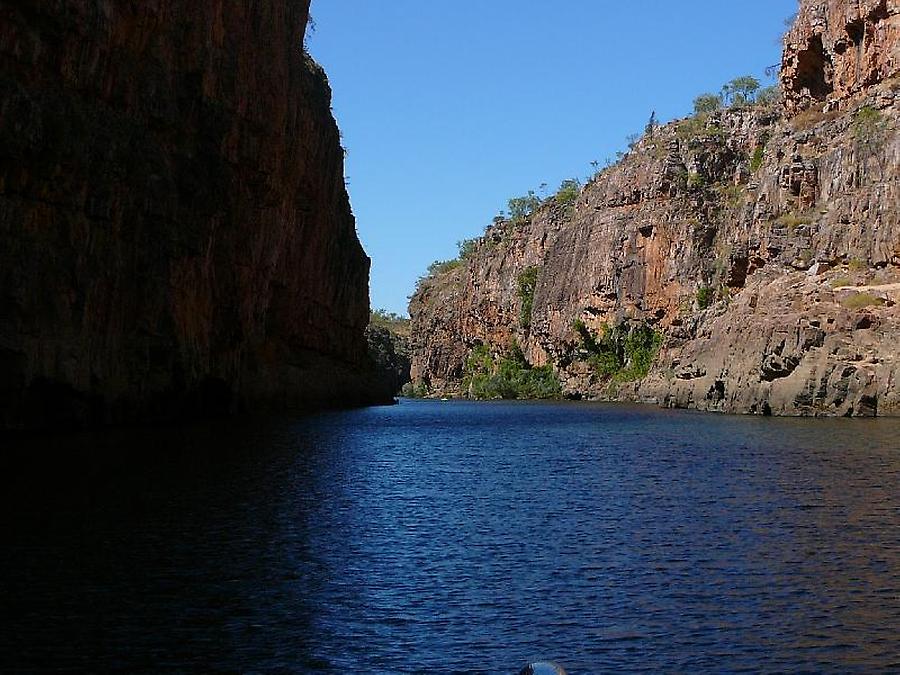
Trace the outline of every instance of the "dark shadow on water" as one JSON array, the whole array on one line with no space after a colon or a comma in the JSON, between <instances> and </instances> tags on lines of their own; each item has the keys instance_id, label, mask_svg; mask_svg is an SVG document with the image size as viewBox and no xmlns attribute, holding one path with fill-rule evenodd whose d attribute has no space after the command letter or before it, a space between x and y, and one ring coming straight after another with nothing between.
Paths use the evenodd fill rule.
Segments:
<instances>
[{"instance_id":1,"label":"dark shadow on water","mask_svg":"<svg viewBox=\"0 0 900 675\"><path fill-rule=\"evenodd\" d=\"M0 457L3 487L0 575L8 622L0 637L1 670L278 670L343 672L464 671L512 672L528 661L555 659L571 673L621 669L886 670L900 649L900 459L900 421L743 418L607 404L403 401L398 406L316 414L300 418L211 423L161 430L123 430L6 442Z\"/></svg>"}]
</instances>

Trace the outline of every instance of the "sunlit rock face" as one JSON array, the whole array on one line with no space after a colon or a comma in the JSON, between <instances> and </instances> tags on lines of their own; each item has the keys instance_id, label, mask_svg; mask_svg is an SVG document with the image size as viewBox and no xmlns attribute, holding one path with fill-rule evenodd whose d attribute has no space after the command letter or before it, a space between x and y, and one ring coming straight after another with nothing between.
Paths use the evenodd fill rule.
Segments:
<instances>
[{"instance_id":1,"label":"sunlit rock face","mask_svg":"<svg viewBox=\"0 0 900 675\"><path fill-rule=\"evenodd\" d=\"M309 2L156 0L136 3L60 0L52 2L7 3L0 26L0 384L0 427L49 427L179 417L244 408L360 403L378 398L368 374L364 331L368 316L368 260L358 241L343 179L343 154L330 107L330 91L324 72L302 51Z\"/></svg>"},{"instance_id":2,"label":"sunlit rock face","mask_svg":"<svg viewBox=\"0 0 900 675\"><path fill-rule=\"evenodd\" d=\"M794 415L895 415L900 413L900 191L900 87L895 76L898 39L894 2L806 2L787 41L783 79L787 105L749 106L652 129L619 161L590 180L571 205L552 198L526 219L494 223L460 266L423 280L411 301L412 379L439 394L465 394L466 358L480 344L499 357L515 342L533 365L552 365L569 397L651 401L663 405L742 413ZM822 76L832 89L821 99L796 92L798 44L817 43L813 33L802 33L818 17L853 17L865 13L865 62L872 74L850 86L842 65ZM639 327L655 330L662 341L649 372L637 378L626 366L618 378L605 377L585 351L584 329L599 339L605 326L627 331ZM529 316L523 321L520 279L526 270L538 270ZM825 49L833 49L835 39L828 31L818 33Z\"/></svg>"},{"instance_id":3,"label":"sunlit rock face","mask_svg":"<svg viewBox=\"0 0 900 675\"><path fill-rule=\"evenodd\" d=\"M786 103L789 110L794 111L819 103L825 103L835 107L874 86L900 74L900 0L803 0L799 13L785 40L782 74Z\"/></svg>"}]
</instances>

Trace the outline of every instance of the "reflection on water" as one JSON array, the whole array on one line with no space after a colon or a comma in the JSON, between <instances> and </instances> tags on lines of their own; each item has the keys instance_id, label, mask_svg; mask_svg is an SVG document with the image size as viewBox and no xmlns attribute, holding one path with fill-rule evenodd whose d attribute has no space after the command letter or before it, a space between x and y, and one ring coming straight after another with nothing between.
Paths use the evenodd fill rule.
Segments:
<instances>
[{"instance_id":1,"label":"reflection on water","mask_svg":"<svg viewBox=\"0 0 900 675\"><path fill-rule=\"evenodd\" d=\"M572 674L614 669L871 671L900 667L900 421L754 419L609 405L403 402L397 407L323 414L294 421L245 422L160 431L122 431L8 444L1 458L5 487L0 575L5 608L15 617L0 635L0 669L200 669L359 672L455 671L514 672L530 661L555 659Z\"/></svg>"}]
</instances>

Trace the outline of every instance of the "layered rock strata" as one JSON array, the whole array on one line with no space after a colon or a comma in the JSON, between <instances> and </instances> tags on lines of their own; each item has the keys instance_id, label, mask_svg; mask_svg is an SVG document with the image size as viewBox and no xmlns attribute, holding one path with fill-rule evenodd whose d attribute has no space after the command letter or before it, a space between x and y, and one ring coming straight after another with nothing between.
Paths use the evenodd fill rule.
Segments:
<instances>
[{"instance_id":1,"label":"layered rock strata","mask_svg":"<svg viewBox=\"0 0 900 675\"><path fill-rule=\"evenodd\" d=\"M61 0L52 3L5 2L0 14L0 426L14 428L113 423L186 416L244 408L364 403L381 398L366 355L369 262L359 243L343 180L343 156L324 72L302 51L309 2L160 0L146 3L110 3L93 0Z\"/></svg>"},{"instance_id":2,"label":"layered rock strata","mask_svg":"<svg viewBox=\"0 0 900 675\"><path fill-rule=\"evenodd\" d=\"M516 342L533 365L552 364L567 396L656 402L662 405L741 413L863 416L900 414L900 169L900 88L896 59L897 35L893 3L805 2L787 42L783 78L787 106L752 106L672 123L645 135L622 161L591 179L571 205L552 198L527 218L494 224L459 267L424 280L412 299L413 380L440 394L465 395L466 355L482 344L498 356ZM584 335L603 336L604 328L652 328L662 339L648 374L612 378L587 357ZM819 42L833 50L835 23L862 20L864 78L851 84L843 66L814 73L799 51ZM806 79L820 77L831 86L827 97L810 96L809 86L796 87L801 69ZM520 280L527 270L538 279L525 317Z\"/></svg>"}]
</instances>

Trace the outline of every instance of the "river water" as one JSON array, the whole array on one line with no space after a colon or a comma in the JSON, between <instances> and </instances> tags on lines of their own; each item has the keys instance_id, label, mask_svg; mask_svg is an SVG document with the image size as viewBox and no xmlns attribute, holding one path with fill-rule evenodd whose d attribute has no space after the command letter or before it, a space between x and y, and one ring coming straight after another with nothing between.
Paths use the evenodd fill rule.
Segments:
<instances>
[{"instance_id":1,"label":"river water","mask_svg":"<svg viewBox=\"0 0 900 675\"><path fill-rule=\"evenodd\" d=\"M454 672L513 673L531 660L557 660L572 674L611 671L787 671L868 672L900 667L900 420L798 420L720 416L645 407L565 403L489 403L402 401L399 406L314 415L300 419L233 422L166 430L114 432L8 443L2 459L4 494L0 581L7 620L0 635L0 670L203 670L367 673Z\"/></svg>"}]
</instances>

